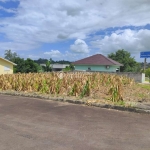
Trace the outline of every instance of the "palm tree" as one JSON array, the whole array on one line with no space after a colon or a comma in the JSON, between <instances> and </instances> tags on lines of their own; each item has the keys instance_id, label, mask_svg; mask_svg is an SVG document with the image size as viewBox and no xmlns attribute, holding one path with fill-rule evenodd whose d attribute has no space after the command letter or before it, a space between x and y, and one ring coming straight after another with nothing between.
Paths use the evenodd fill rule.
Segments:
<instances>
[{"instance_id":1,"label":"palm tree","mask_svg":"<svg viewBox=\"0 0 150 150\"><path fill-rule=\"evenodd\" d=\"M50 61L47 61L46 64L46 66L43 66L44 73L45 72L51 72L52 70L51 66L49 65L51 64Z\"/></svg>"}]
</instances>

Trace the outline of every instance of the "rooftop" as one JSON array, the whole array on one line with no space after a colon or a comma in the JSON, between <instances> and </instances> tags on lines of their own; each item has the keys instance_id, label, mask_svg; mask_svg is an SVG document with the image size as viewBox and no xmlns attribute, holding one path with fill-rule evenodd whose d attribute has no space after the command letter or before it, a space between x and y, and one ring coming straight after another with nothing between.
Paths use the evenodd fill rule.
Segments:
<instances>
[{"instance_id":1,"label":"rooftop","mask_svg":"<svg viewBox=\"0 0 150 150\"><path fill-rule=\"evenodd\" d=\"M124 65L120 63L104 56L101 54L98 54L91 56L74 62L72 63L75 65L113 65L122 66Z\"/></svg>"},{"instance_id":2,"label":"rooftop","mask_svg":"<svg viewBox=\"0 0 150 150\"><path fill-rule=\"evenodd\" d=\"M1 59L12 64L13 65L18 65L8 60L1 57L0 58Z\"/></svg>"}]
</instances>

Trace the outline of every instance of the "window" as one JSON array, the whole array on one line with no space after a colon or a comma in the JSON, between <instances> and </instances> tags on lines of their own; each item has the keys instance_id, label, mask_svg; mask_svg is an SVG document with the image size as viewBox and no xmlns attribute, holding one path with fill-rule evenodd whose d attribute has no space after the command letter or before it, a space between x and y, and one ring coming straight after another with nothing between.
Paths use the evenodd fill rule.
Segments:
<instances>
[{"instance_id":1,"label":"window","mask_svg":"<svg viewBox=\"0 0 150 150\"><path fill-rule=\"evenodd\" d=\"M91 69L92 68L88 67L88 71L91 71Z\"/></svg>"},{"instance_id":2,"label":"window","mask_svg":"<svg viewBox=\"0 0 150 150\"><path fill-rule=\"evenodd\" d=\"M6 66L4 66L4 71L10 71L10 67Z\"/></svg>"},{"instance_id":3,"label":"window","mask_svg":"<svg viewBox=\"0 0 150 150\"><path fill-rule=\"evenodd\" d=\"M106 68L107 69L109 69L111 67L107 65Z\"/></svg>"}]
</instances>

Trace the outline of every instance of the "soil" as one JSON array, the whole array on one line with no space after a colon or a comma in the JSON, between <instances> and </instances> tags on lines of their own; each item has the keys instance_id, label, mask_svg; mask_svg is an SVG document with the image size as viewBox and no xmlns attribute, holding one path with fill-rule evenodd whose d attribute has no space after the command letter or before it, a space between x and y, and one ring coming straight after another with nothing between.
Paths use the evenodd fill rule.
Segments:
<instances>
[{"instance_id":1,"label":"soil","mask_svg":"<svg viewBox=\"0 0 150 150\"><path fill-rule=\"evenodd\" d=\"M150 102L150 84L140 84L136 83L131 86L125 87L122 89L123 95L123 103L117 102L112 102L110 99L110 95L108 95L108 91L107 88L103 87L102 87L101 91L94 91L94 93L91 93L91 96L86 96L88 97L80 98L78 95L77 97L73 96L61 96L48 94L44 94L35 92L25 92L8 90L6 91L0 91L0 93L10 94L13 95L17 95L31 97L39 97L45 99L53 99L57 100L58 99L64 101L64 99L68 99L82 101L89 105L92 103L108 104L111 105L123 105L125 106L134 105L134 103L145 103Z\"/></svg>"}]
</instances>

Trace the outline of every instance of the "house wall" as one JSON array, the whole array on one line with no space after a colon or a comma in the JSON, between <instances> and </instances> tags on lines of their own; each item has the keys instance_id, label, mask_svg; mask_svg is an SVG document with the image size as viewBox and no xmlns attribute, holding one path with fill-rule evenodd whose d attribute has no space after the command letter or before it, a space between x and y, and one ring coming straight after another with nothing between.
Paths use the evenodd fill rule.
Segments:
<instances>
[{"instance_id":1,"label":"house wall","mask_svg":"<svg viewBox=\"0 0 150 150\"><path fill-rule=\"evenodd\" d=\"M75 70L80 71L84 71L88 70L89 66L91 69L91 71L96 71L109 72L116 72L116 69L120 67L118 66L111 66L108 68L105 67L107 66L93 65L75 65Z\"/></svg>"},{"instance_id":2,"label":"house wall","mask_svg":"<svg viewBox=\"0 0 150 150\"><path fill-rule=\"evenodd\" d=\"M10 63L4 60L0 59L0 74L12 74L13 72L13 65Z\"/></svg>"}]
</instances>

